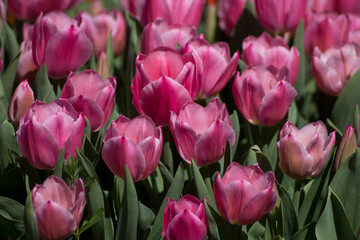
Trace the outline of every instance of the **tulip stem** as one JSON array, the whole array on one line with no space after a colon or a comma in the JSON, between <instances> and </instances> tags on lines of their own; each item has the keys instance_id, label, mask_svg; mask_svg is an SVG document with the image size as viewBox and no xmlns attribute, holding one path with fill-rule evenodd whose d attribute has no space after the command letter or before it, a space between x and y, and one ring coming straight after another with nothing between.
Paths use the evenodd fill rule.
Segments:
<instances>
[{"instance_id":1,"label":"tulip stem","mask_svg":"<svg viewBox=\"0 0 360 240\"><path fill-rule=\"evenodd\" d=\"M215 199L214 197L212 185L210 174L209 166L205 166L201 169L203 169L203 172L205 184L207 187L209 193L213 199Z\"/></svg>"},{"instance_id":2,"label":"tulip stem","mask_svg":"<svg viewBox=\"0 0 360 240\"><path fill-rule=\"evenodd\" d=\"M294 208L296 212L298 212L300 201L301 192L302 188L302 180L300 180L296 179L295 182L294 190L293 201Z\"/></svg>"}]
</instances>

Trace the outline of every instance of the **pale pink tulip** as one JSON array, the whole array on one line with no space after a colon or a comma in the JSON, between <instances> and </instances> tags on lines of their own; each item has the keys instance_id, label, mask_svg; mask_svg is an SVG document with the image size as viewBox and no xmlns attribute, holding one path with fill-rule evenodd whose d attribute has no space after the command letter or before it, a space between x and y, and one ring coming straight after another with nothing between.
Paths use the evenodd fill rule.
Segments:
<instances>
[{"instance_id":1,"label":"pale pink tulip","mask_svg":"<svg viewBox=\"0 0 360 240\"><path fill-rule=\"evenodd\" d=\"M33 26L30 25L26 23L24 23L23 28L23 41L20 45L20 47L19 51L21 52L17 68L17 79L21 80L25 79L29 79L30 83L33 80L38 69L33 60L32 45L32 32Z\"/></svg>"},{"instance_id":2,"label":"pale pink tulip","mask_svg":"<svg viewBox=\"0 0 360 240\"><path fill-rule=\"evenodd\" d=\"M246 0L219 0L218 4L218 8L219 26L226 34L230 36L237 23L241 16L243 12L244 8L246 4Z\"/></svg>"}]
</instances>

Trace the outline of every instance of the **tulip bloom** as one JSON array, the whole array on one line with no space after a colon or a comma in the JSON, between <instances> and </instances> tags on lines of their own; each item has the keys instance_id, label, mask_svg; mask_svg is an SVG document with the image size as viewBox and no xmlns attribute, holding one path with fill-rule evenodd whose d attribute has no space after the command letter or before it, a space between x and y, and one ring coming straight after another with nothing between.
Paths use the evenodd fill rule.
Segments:
<instances>
[{"instance_id":1,"label":"tulip bloom","mask_svg":"<svg viewBox=\"0 0 360 240\"><path fill-rule=\"evenodd\" d=\"M284 39L278 36L274 38L269 35L268 33L264 32L261 36L257 38L253 36L250 36L245 39L242 44L243 51L241 56L244 62L249 66L258 64L263 65L268 68L274 68L278 71L285 66L289 72L290 83L294 86L297 79L299 68L299 53L295 47L292 47L289 51L289 48Z\"/></svg>"},{"instance_id":2,"label":"tulip bloom","mask_svg":"<svg viewBox=\"0 0 360 240\"><path fill-rule=\"evenodd\" d=\"M59 155L63 147L65 152L64 158L67 160L71 157L76 158L76 148L80 149L81 147L85 122L84 116L81 114L78 116L75 110L67 100L61 99L57 99L48 104L38 101L33 104L26 113L24 117L20 121L20 125L18 131L16 133L20 148L20 152L25 156L33 167L40 169L54 169Z\"/></svg>"},{"instance_id":3,"label":"tulip bloom","mask_svg":"<svg viewBox=\"0 0 360 240\"><path fill-rule=\"evenodd\" d=\"M23 80L18 86L15 90L15 91L10 102L8 112L9 118L12 123L17 126L18 125L20 120L34 102L34 93L29 84L27 80Z\"/></svg>"},{"instance_id":4,"label":"tulip bloom","mask_svg":"<svg viewBox=\"0 0 360 240\"><path fill-rule=\"evenodd\" d=\"M277 199L277 195L274 190L275 184L275 180L274 173L270 171L264 174L257 164L244 167L234 161L227 169L222 179L221 178L219 173L217 173L214 184L214 194L217 207L222 217L231 223L234 224L244 225L251 224L257 221L275 206Z\"/></svg>"},{"instance_id":5,"label":"tulip bloom","mask_svg":"<svg viewBox=\"0 0 360 240\"><path fill-rule=\"evenodd\" d=\"M297 95L296 91L290 83L287 76L288 72L282 69L274 75L274 74L261 65L256 65L247 69L240 75L236 74L233 85L233 94L236 105L244 117L252 124L259 124L264 126L277 124L283 119L296 95Z\"/></svg>"},{"instance_id":6,"label":"tulip bloom","mask_svg":"<svg viewBox=\"0 0 360 240\"><path fill-rule=\"evenodd\" d=\"M103 139L104 145L102 151L102 156L106 164L114 174L124 179L125 177L125 166L127 165L130 173L134 182L144 179L150 175L156 168L160 159L163 144L162 131L161 127L156 127L153 121L148 116L139 116L131 120L122 115L116 121L112 121L110 127L107 131Z\"/></svg>"},{"instance_id":7,"label":"tulip bloom","mask_svg":"<svg viewBox=\"0 0 360 240\"><path fill-rule=\"evenodd\" d=\"M66 77L72 71L76 71L86 63L90 58L92 50L91 43L83 31L78 28L78 23L68 17L65 13L59 12L52 12L45 15L40 14L34 25L32 33L32 43L33 59L35 64L39 69L45 62L49 77L58 78Z\"/></svg>"},{"instance_id":8,"label":"tulip bloom","mask_svg":"<svg viewBox=\"0 0 360 240\"><path fill-rule=\"evenodd\" d=\"M292 31L296 29L300 21L303 17L306 9L306 0L255 0L256 8L258 19L263 26L270 31L277 33L284 31Z\"/></svg>"},{"instance_id":9,"label":"tulip bloom","mask_svg":"<svg viewBox=\"0 0 360 240\"><path fill-rule=\"evenodd\" d=\"M224 42L219 42L214 44L210 44L205 40L200 38L196 38L187 43L181 51L184 55L191 55L196 68L196 75L199 86L192 89L192 97L201 99L210 97L220 92L226 85L235 72L239 58L238 52L235 53L231 59L230 50L228 44Z\"/></svg>"},{"instance_id":10,"label":"tulip bloom","mask_svg":"<svg viewBox=\"0 0 360 240\"><path fill-rule=\"evenodd\" d=\"M106 124L110 117L113 110L115 99L116 81L115 77L104 79L96 72L92 70L86 70L78 74L72 72L68 77L62 91L61 97L68 100L74 107L78 114L83 113L84 116L87 117L90 123L92 131L98 131Z\"/></svg>"},{"instance_id":11,"label":"tulip bloom","mask_svg":"<svg viewBox=\"0 0 360 240\"><path fill-rule=\"evenodd\" d=\"M41 239L52 240L59 240L67 238L74 232L79 225L82 218L84 207L86 205L85 190L82 179L80 178L70 187L66 184L64 180L53 175L46 179L42 185L35 184L35 186L31 192L35 218L37 226Z\"/></svg>"},{"instance_id":12,"label":"tulip bloom","mask_svg":"<svg viewBox=\"0 0 360 240\"><path fill-rule=\"evenodd\" d=\"M327 130L323 122L319 121L315 123L309 123L299 130L296 126L289 121L287 121L284 125L280 132L280 139L277 144L279 151L279 167L289 176L297 179L314 178L320 173L327 159L329 154L335 143L335 131L328 135Z\"/></svg>"},{"instance_id":13,"label":"tulip bloom","mask_svg":"<svg viewBox=\"0 0 360 240\"><path fill-rule=\"evenodd\" d=\"M347 44L340 48L330 48L323 53L322 54L318 48L315 48L311 63L312 71L314 77L318 86L321 90L327 94L335 96L339 96L344 88L351 77L360 67L360 45L353 43Z\"/></svg>"},{"instance_id":14,"label":"tulip bloom","mask_svg":"<svg viewBox=\"0 0 360 240\"><path fill-rule=\"evenodd\" d=\"M189 40L197 36L197 29L193 26L185 26L177 24L175 25L170 25L163 19L158 18L153 22L149 23L144 29L141 35L141 52L144 54L149 54L153 50L159 47L163 47L164 46L169 47L176 50L177 48L182 46L186 44Z\"/></svg>"},{"instance_id":15,"label":"tulip bloom","mask_svg":"<svg viewBox=\"0 0 360 240\"><path fill-rule=\"evenodd\" d=\"M237 23L241 16L243 12L244 8L246 4L246 0L220 0L219 3L218 7L219 27L229 36L230 36Z\"/></svg>"},{"instance_id":16,"label":"tulip bloom","mask_svg":"<svg viewBox=\"0 0 360 240\"><path fill-rule=\"evenodd\" d=\"M113 52L115 56L119 55L123 50L125 46L126 40L126 23L124 18L122 14L119 10L114 10L110 12L103 11L92 17L89 13L83 12L79 15L82 20L80 27L90 40L92 42L95 56L99 56L101 52L106 50L108 39L111 31L112 36Z\"/></svg>"},{"instance_id":17,"label":"tulip bloom","mask_svg":"<svg viewBox=\"0 0 360 240\"><path fill-rule=\"evenodd\" d=\"M351 155L355 153L358 146L356 137L355 132L355 128L353 128L351 124L346 129L344 133L338 148L337 151L335 159L334 166L335 170L337 171L340 167Z\"/></svg>"},{"instance_id":18,"label":"tulip bloom","mask_svg":"<svg viewBox=\"0 0 360 240\"><path fill-rule=\"evenodd\" d=\"M218 98L214 98L205 108L193 102L186 103L181 108L179 114L172 112L170 119L170 129L174 138L178 152L187 163L191 164L191 158L195 161L198 166L205 166L217 161L224 155L227 142L228 140L232 146L235 141L235 135L228 112L225 105L220 102Z\"/></svg>"},{"instance_id":19,"label":"tulip bloom","mask_svg":"<svg viewBox=\"0 0 360 240\"><path fill-rule=\"evenodd\" d=\"M177 202L169 198L165 207L163 218L163 224L162 237L166 240L200 240L205 239L207 232L207 223L204 204L200 200L195 197L191 195L186 195L179 200Z\"/></svg>"}]
</instances>

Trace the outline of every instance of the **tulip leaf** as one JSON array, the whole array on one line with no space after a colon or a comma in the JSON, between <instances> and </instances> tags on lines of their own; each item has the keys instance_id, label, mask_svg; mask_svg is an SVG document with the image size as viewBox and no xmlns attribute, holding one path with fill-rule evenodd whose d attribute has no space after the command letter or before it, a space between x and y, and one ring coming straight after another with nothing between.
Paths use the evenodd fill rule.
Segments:
<instances>
[{"instance_id":1,"label":"tulip leaf","mask_svg":"<svg viewBox=\"0 0 360 240\"><path fill-rule=\"evenodd\" d=\"M235 142L233 146L232 148L231 146L231 161L233 161L235 156L236 150L238 145L240 134L240 124L238 116L236 111L234 111L233 114L230 115L231 122L235 133Z\"/></svg>"},{"instance_id":2,"label":"tulip leaf","mask_svg":"<svg viewBox=\"0 0 360 240\"><path fill-rule=\"evenodd\" d=\"M93 47L92 45L92 53L89 61L90 67L90 69L95 71L97 70L96 65L96 61Z\"/></svg>"},{"instance_id":3,"label":"tulip leaf","mask_svg":"<svg viewBox=\"0 0 360 240\"><path fill-rule=\"evenodd\" d=\"M248 240L255 240L264 239L265 235L265 227L259 222L255 222L251 227L248 232Z\"/></svg>"},{"instance_id":4,"label":"tulip leaf","mask_svg":"<svg viewBox=\"0 0 360 240\"><path fill-rule=\"evenodd\" d=\"M158 165L160 172L161 172L164 183L165 188L168 189L170 186L173 180L173 178L170 172L166 167L160 160Z\"/></svg>"},{"instance_id":5,"label":"tulip leaf","mask_svg":"<svg viewBox=\"0 0 360 240\"><path fill-rule=\"evenodd\" d=\"M4 43L6 51L9 55L8 59L14 59L15 57L19 52L19 47L18 42L16 38L16 36L14 32L10 27L7 22L5 22L4 27L4 29L5 43ZM16 74L16 71L15 72Z\"/></svg>"},{"instance_id":6,"label":"tulip leaf","mask_svg":"<svg viewBox=\"0 0 360 240\"><path fill-rule=\"evenodd\" d=\"M264 240L272 240L271 230L270 227L268 219L266 219L265 226Z\"/></svg>"},{"instance_id":7,"label":"tulip leaf","mask_svg":"<svg viewBox=\"0 0 360 240\"><path fill-rule=\"evenodd\" d=\"M240 69L240 72L243 72L247 67L246 63L240 58L239 57L238 65Z\"/></svg>"},{"instance_id":8,"label":"tulip leaf","mask_svg":"<svg viewBox=\"0 0 360 240\"><path fill-rule=\"evenodd\" d=\"M297 106L295 100L290 106L288 112L288 120L294 124L295 125L297 124L298 116L299 114Z\"/></svg>"},{"instance_id":9,"label":"tulip leaf","mask_svg":"<svg viewBox=\"0 0 360 240\"><path fill-rule=\"evenodd\" d=\"M174 200L178 199L181 194L182 191L184 186L184 168L181 162L178 167L177 171L171 185L164 198L157 215L154 221L154 223L147 238L147 240L158 240L161 236L162 227L163 221L163 215L164 211L167 201L168 198L174 199Z\"/></svg>"},{"instance_id":10,"label":"tulip leaf","mask_svg":"<svg viewBox=\"0 0 360 240\"><path fill-rule=\"evenodd\" d=\"M49 103L56 99L56 95L54 91L53 87L50 82L48 77L46 65L44 64L40 69L36 75L34 81L34 92L36 99L37 99L46 103Z\"/></svg>"},{"instance_id":11,"label":"tulip leaf","mask_svg":"<svg viewBox=\"0 0 360 240\"><path fill-rule=\"evenodd\" d=\"M332 190L329 186L329 194L325 208L316 225L315 232L318 240L336 240L338 239L355 240L355 237L353 233L353 229L351 227L348 217L342 204L340 200ZM356 204L352 207L355 209Z\"/></svg>"},{"instance_id":12,"label":"tulip leaf","mask_svg":"<svg viewBox=\"0 0 360 240\"><path fill-rule=\"evenodd\" d=\"M169 170L171 174L171 176L173 176L174 172L173 166L174 167L172 151L170 147L170 144L168 140L166 143L165 141L163 148L162 161L165 165L169 167ZM167 129L167 133L169 130L170 129ZM164 132L166 131L164 128Z\"/></svg>"},{"instance_id":13,"label":"tulip leaf","mask_svg":"<svg viewBox=\"0 0 360 240\"><path fill-rule=\"evenodd\" d=\"M3 107L1 107L5 109L3 110L1 110L1 116L2 114L1 119L2 119L1 122L7 118L7 111L9 103L9 102L5 94L4 86L3 85L2 81L0 81L0 103L1 103Z\"/></svg>"},{"instance_id":14,"label":"tulip leaf","mask_svg":"<svg viewBox=\"0 0 360 240\"><path fill-rule=\"evenodd\" d=\"M20 54L17 54L7 67L4 72L2 76L2 80L3 88L5 95L6 96L8 101L10 101L12 97L15 79L16 79L17 68L20 56Z\"/></svg>"},{"instance_id":15,"label":"tulip leaf","mask_svg":"<svg viewBox=\"0 0 360 240\"><path fill-rule=\"evenodd\" d=\"M147 207L141 203L139 201L139 214L138 219L139 217L138 228L138 238L141 239L145 239L145 237L148 233L150 230L156 216L155 215L152 210Z\"/></svg>"},{"instance_id":16,"label":"tulip leaf","mask_svg":"<svg viewBox=\"0 0 360 240\"><path fill-rule=\"evenodd\" d=\"M24 206L17 202L11 199L3 197L0 196L0 237L3 239L12 238L10 239L15 239L20 237L25 232L24 223Z\"/></svg>"},{"instance_id":17,"label":"tulip leaf","mask_svg":"<svg viewBox=\"0 0 360 240\"><path fill-rule=\"evenodd\" d=\"M215 240L220 239L219 233L218 230L217 225L211 213L210 209L208 205L208 200L206 199L203 200L205 209L206 217L208 224L209 228L208 231L208 235L210 239L211 240Z\"/></svg>"},{"instance_id":18,"label":"tulip leaf","mask_svg":"<svg viewBox=\"0 0 360 240\"><path fill-rule=\"evenodd\" d=\"M355 110L353 124L354 122L353 126L355 129L356 140L357 139L359 139L358 133L359 129L359 106L357 103Z\"/></svg>"},{"instance_id":19,"label":"tulip leaf","mask_svg":"<svg viewBox=\"0 0 360 240\"><path fill-rule=\"evenodd\" d=\"M277 143L279 135L279 130L277 130L268 144L265 144L263 147L263 151L267 159L271 166L272 171L275 171L277 166L278 160L278 150Z\"/></svg>"},{"instance_id":20,"label":"tulip leaf","mask_svg":"<svg viewBox=\"0 0 360 240\"><path fill-rule=\"evenodd\" d=\"M290 237L296 233L299 229L297 217L294 207L292 203L291 199L285 189L279 185L278 184L279 197L280 195L281 203L282 224L283 228L283 235L286 239L290 239Z\"/></svg>"},{"instance_id":21,"label":"tulip leaf","mask_svg":"<svg viewBox=\"0 0 360 240\"><path fill-rule=\"evenodd\" d=\"M347 126L351 124L353 120L353 113L354 115L356 105L360 103L360 94L358 94L360 91L360 68L350 79L343 90L341 94L336 101L333 109L331 118L337 127L343 132Z\"/></svg>"},{"instance_id":22,"label":"tulip leaf","mask_svg":"<svg viewBox=\"0 0 360 240\"><path fill-rule=\"evenodd\" d=\"M360 151L357 147L355 154L343 163L338 170L331 183L330 186L334 192L341 202L349 219L351 225L353 230L354 234L357 234L360 227L360 208L355 206L358 206L360 197L360 190L359 185L353 183L360 183Z\"/></svg>"},{"instance_id":23,"label":"tulip leaf","mask_svg":"<svg viewBox=\"0 0 360 240\"><path fill-rule=\"evenodd\" d=\"M112 31L110 31L108 38L106 50L106 55L108 63L110 76L113 76L114 72L114 63L113 65L114 59L113 41L112 38Z\"/></svg>"},{"instance_id":24,"label":"tulip leaf","mask_svg":"<svg viewBox=\"0 0 360 240\"><path fill-rule=\"evenodd\" d=\"M25 175L26 188L27 192L27 196L25 204L24 215L24 221L26 233L26 239L31 240L40 240L39 234L35 220L34 212L33 208L32 197L29 185L29 179L27 175Z\"/></svg>"},{"instance_id":25,"label":"tulip leaf","mask_svg":"<svg viewBox=\"0 0 360 240\"><path fill-rule=\"evenodd\" d=\"M124 193L124 180L116 175L114 176L113 193L112 191L113 196L113 199L115 207L115 211L118 212L120 212L121 207L123 199Z\"/></svg>"},{"instance_id":26,"label":"tulip leaf","mask_svg":"<svg viewBox=\"0 0 360 240\"><path fill-rule=\"evenodd\" d=\"M91 220L84 220L84 221L80 229L79 234L79 235L86 231L89 228L95 224L102 218L103 218L104 211L103 207L102 209L100 209L89 219Z\"/></svg>"},{"instance_id":27,"label":"tulip leaf","mask_svg":"<svg viewBox=\"0 0 360 240\"><path fill-rule=\"evenodd\" d=\"M12 124L7 121L2 122L4 123L0 123L0 173L4 173L8 166L11 161L10 149L16 150L18 148L18 144L15 135L15 131L12 125Z\"/></svg>"},{"instance_id":28,"label":"tulip leaf","mask_svg":"<svg viewBox=\"0 0 360 240\"><path fill-rule=\"evenodd\" d=\"M315 230L315 226L316 226L315 222L313 223L308 224L301 229L295 234L289 239L291 240L297 240L310 239L314 234Z\"/></svg>"},{"instance_id":29,"label":"tulip leaf","mask_svg":"<svg viewBox=\"0 0 360 240\"><path fill-rule=\"evenodd\" d=\"M65 152L64 148L63 148L57 160L56 166L55 167L54 172L53 174L58 177L61 178L62 178L63 171L64 167L64 154Z\"/></svg>"}]
</instances>

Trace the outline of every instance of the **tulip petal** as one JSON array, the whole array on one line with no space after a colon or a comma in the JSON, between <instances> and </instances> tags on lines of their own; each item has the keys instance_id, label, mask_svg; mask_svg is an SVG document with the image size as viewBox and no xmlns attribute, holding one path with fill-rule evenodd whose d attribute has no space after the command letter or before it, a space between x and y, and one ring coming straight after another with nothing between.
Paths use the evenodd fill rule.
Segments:
<instances>
[{"instance_id":1,"label":"tulip petal","mask_svg":"<svg viewBox=\"0 0 360 240\"><path fill-rule=\"evenodd\" d=\"M118 131L129 138L136 144L140 143L140 142L149 137L156 135L156 126L152 120L147 116L142 115L144 116L139 116L135 118L127 124L123 131Z\"/></svg>"},{"instance_id":2,"label":"tulip petal","mask_svg":"<svg viewBox=\"0 0 360 240\"><path fill-rule=\"evenodd\" d=\"M145 168L142 178L143 180L154 172L159 162L162 151L162 141L158 139L153 136L152 136L145 139L138 144L138 146L144 157L146 165Z\"/></svg>"},{"instance_id":3,"label":"tulip petal","mask_svg":"<svg viewBox=\"0 0 360 240\"><path fill-rule=\"evenodd\" d=\"M209 118L209 115L207 110L200 105L195 103L196 102L189 102L184 104L181 108L181 110L177 118L177 121L183 121L187 123L196 133L197 134L201 134L206 130L209 128L212 123Z\"/></svg>"},{"instance_id":4,"label":"tulip petal","mask_svg":"<svg viewBox=\"0 0 360 240\"><path fill-rule=\"evenodd\" d=\"M191 164L191 159L195 159L195 145L198 138L195 131L191 128L188 123L181 121L179 121L172 124L174 140L176 144L178 151L181 156L187 163Z\"/></svg>"},{"instance_id":5,"label":"tulip petal","mask_svg":"<svg viewBox=\"0 0 360 240\"><path fill-rule=\"evenodd\" d=\"M77 155L76 153L76 149L80 150L82 144L83 134L85 126L85 119L84 117L81 113L78 118L73 124L71 131L70 137L64 144L65 152L65 156L64 154L65 159L69 159L70 156L74 158L75 159Z\"/></svg>"},{"instance_id":6,"label":"tulip petal","mask_svg":"<svg viewBox=\"0 0 360 240\"><path fill-rule=\"evenodd\" d=\"M326 162L330 152L334 146L335 144L335 140L336 136L335 132L332 132L327 138L325 144L326 146L324 150L323 148L323 151L319 160L313 167L313 171L311 175L311 178L316 176L319 174Z\"/></svg>"},{"instance_id":7,"label":"tulip petal","mask_svg":"<svg viewBox=\"0 0 360 240\"><path fill-rule=\"evenodd\" d=\"M214 195L217 208L222 216L229 221L230 221L228 213L229 206L226 193L224 188L224 184L223 184L219 173L217 173L215 178L214 185Z\"/></svg>"}]
</instances>

